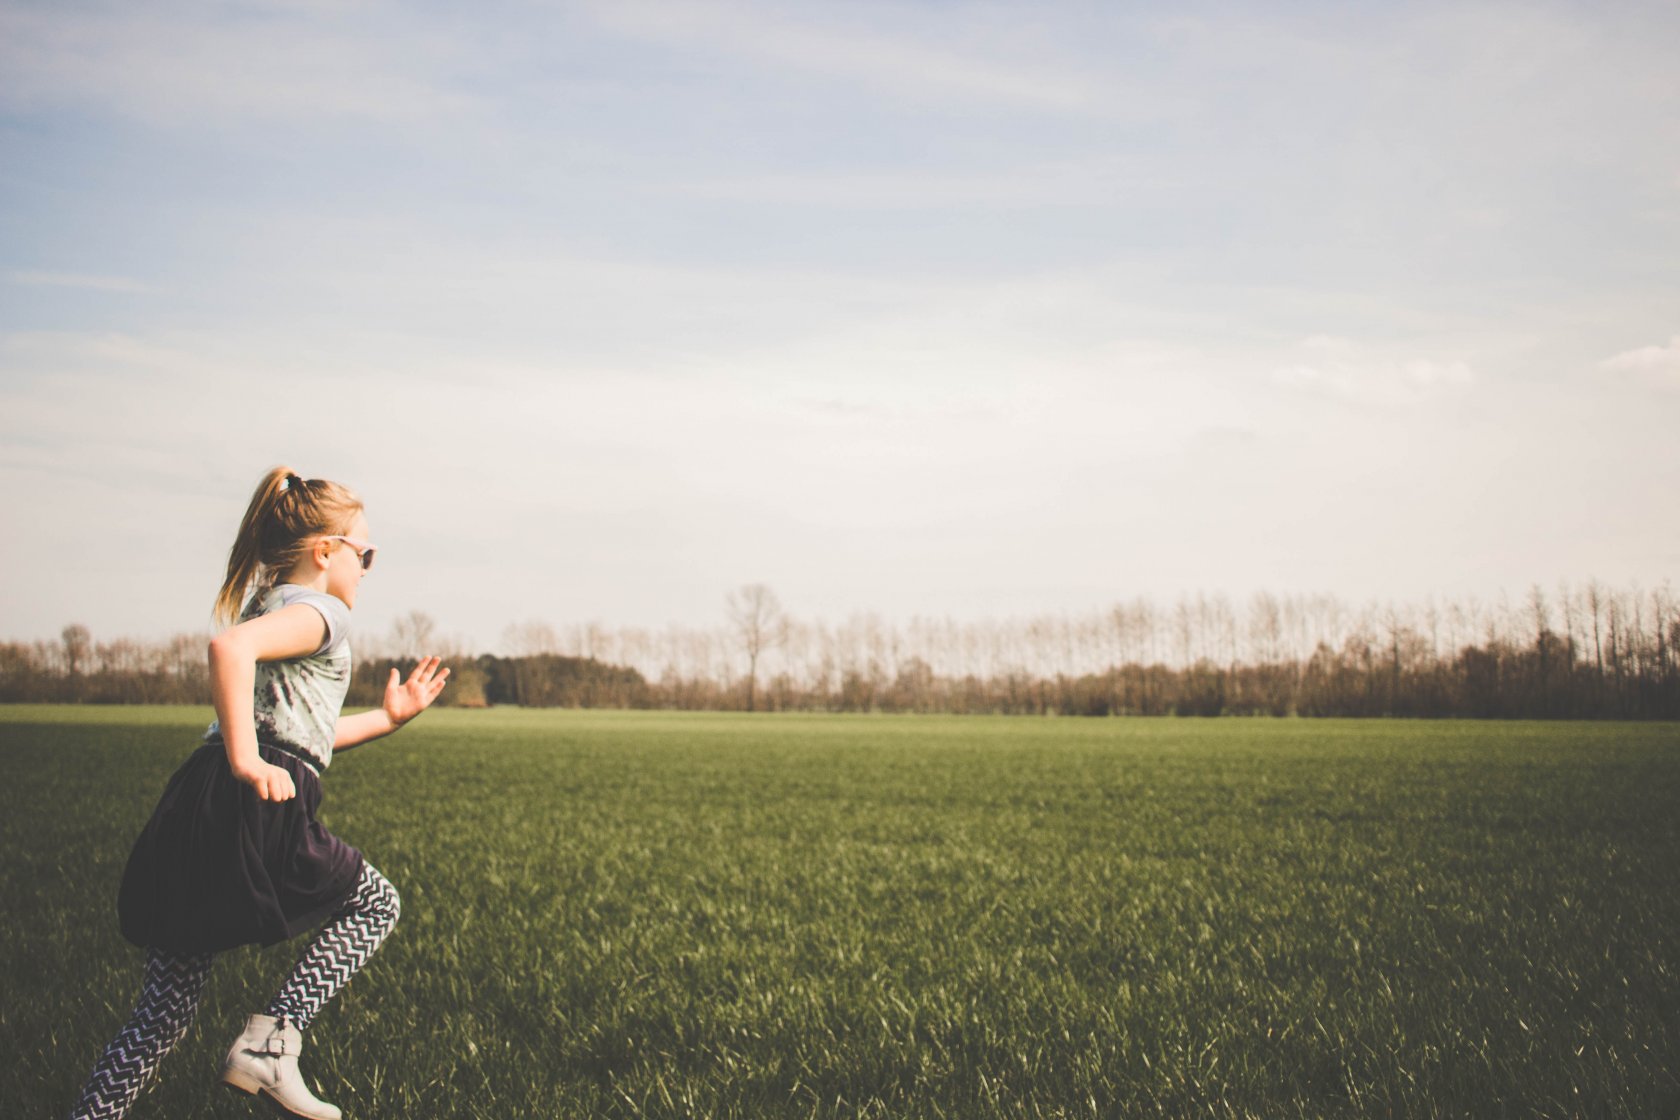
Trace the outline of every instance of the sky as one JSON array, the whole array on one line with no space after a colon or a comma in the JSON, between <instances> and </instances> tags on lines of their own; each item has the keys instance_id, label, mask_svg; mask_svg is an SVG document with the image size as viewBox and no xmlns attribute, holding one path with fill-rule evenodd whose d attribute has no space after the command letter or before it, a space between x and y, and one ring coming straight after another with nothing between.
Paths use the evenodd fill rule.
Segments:
<instances>
[{"instance_id":1,"label":"sky","mask_svg":"<svg viewBox=\"0 0 1680 1120\"><path fill-rule=\"evenodd\" d=\"M1356 602L1512 595L1590 579L1655 587L1680 573L1680 156L1680 7L1670 3L692 3L670 0L452 4L305 0L208 4L0 0L0 639L49 638L78 621L100 638L204 631L240 514L262 472L279 462L360 492L380 554L357 603L358 629L421 609L470 647L493 650L510 624L718 625L731 588L764 582L801 618L1007 617L1097 609L1138 596L1330 593Z\"/></svg>"}]
</instances>

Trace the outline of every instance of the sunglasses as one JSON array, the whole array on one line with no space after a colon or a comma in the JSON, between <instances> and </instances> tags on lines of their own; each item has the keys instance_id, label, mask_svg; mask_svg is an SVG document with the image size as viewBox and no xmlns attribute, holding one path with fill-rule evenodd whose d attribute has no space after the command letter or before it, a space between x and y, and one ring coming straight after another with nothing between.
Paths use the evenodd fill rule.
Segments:
<instances>
[{"instance_id":1,"label":"sunglasses","mask_svg":"<svg viewBox=\"0 0 1680 1120\"><path fill-rule=\"evenodd\" d=\"M343 535L324 535L322 539L340 541L346 543L357 553L361 567L365 571L371 569L377 548L373 544Z\"/></svg>"}]
</instances>

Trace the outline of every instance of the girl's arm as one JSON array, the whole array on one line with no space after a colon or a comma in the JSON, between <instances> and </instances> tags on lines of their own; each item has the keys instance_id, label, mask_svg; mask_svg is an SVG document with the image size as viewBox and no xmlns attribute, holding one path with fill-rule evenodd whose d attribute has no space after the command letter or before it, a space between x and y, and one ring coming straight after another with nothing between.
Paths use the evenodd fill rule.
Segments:
<instances>
[{"instance_id":1,"label":"girl's arm","mask_svg":"<svg viewBox=\"0 0 1680 1120\"><path fill-rule=\"evenodd\" d=\"M339 718L336 725L334 753L345 750L392 733L429 707L441 692L450 671L447 667L439 671L440 657L423 657L406 682L401 682L399 671L393 666L388 682L382 708Z\"/></svg>"},{"instance_id":2,"label":"girl's arm","mask_svg":"<svg viewBox=\"0 0 1680 1120\"><path fill-rule=\"evenodd\" d=\"M290 772L263 761L258 752L253 711L255 663L309 655L319 648L327 633L325 620L317 610L303 603L296 603L235 625L213 638L209 645L209 667L213 701L230 768L235 778L251 786L262 800L285 801L296 795Z\"/></svg>"}]
</instances>

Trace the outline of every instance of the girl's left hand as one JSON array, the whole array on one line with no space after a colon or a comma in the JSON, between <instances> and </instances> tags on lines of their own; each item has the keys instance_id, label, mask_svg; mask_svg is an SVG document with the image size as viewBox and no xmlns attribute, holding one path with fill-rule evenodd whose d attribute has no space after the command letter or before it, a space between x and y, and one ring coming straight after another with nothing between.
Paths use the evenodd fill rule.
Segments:
<instances>
[{"instance_id":1,"label":"girl's left hand","mask_svg":"<svg viewBox=\"0 0 1680 1120\"><path fill-rule=\"evenodd\" d=\"M385 693L383 707L392 724L399 727L428 708L441 692L450 672L447 668L439 669L441 658L423 657L405 682L401 681L399 670L393 666Z\"/></svg>"}]
</instances>

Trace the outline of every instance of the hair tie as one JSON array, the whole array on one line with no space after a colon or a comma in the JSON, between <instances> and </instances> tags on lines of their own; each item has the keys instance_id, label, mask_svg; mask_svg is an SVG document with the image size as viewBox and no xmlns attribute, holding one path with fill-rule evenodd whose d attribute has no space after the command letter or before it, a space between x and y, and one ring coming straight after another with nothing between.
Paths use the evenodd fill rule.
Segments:
<instances>
[{"instance_id":1,"label":"hair tie","mask_svg":"<svg viewBox=\"0 0 1680 1120\"><path fill-rule=\"evenodd\" d=\"M304 484L304 480L299 476L294 473L288 473L281 483L279 488L282 493L289 490L294 484L301 488Z\"/></svg>"}]
</instances>

